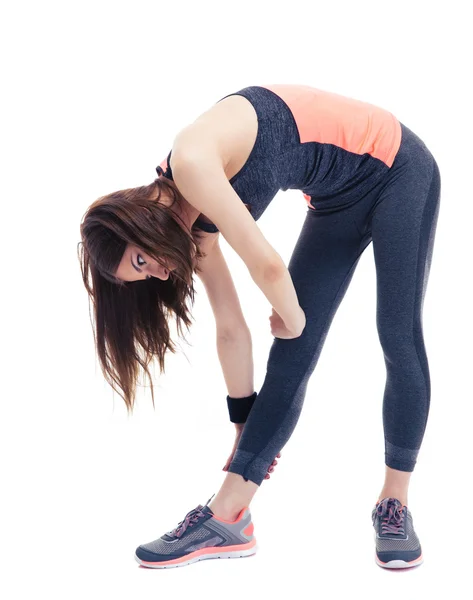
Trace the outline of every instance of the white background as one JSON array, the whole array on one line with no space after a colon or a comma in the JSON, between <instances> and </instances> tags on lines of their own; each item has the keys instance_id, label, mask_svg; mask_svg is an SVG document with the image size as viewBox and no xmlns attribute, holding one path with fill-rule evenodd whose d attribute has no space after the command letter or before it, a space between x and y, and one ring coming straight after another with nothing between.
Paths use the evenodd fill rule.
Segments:
<instances>
[{"instance_id":1,"label":"white background","mask_svg":"<svg viewBox=\"0 0 473 600\"><path fill-rule=\"evenodd\" d=\"M435 594L471 599L470 497L472 400L471 381L472 140L470 79L471 33L464 2L305 2L101 2L16 2L1 10L2 273L1 580L3 598L169 598L312 597L425 598ZM215 347L215 325L204 287L196 277L195 323L177 355L168 357L165 376L155 377L156 412L147 387L139 388L135 415L128 419L122 399L105 383L95 355L87 294L81 280L77 251L80 219L95 198L115 190L151 183L177 132L225 95L247 86L274 83L303 83L373 103L389 110L424 140L436 158L442 174L442 198L430 279L424 306L424 331L432 382L431 410L426 434L411 484L409 502L426 561L420 568L394 573L375 566L371 510L384 482L384 452L381 410L386 370L375 327L375 275L372 246L366 250L335 319L308 389L301 418L270 480L264 481L251 506L260 551L249 559L201 562L182 569L152 570L139 567L132 557L137 546L161 536L218 489L225 475L221 470L232 447L234 430L228 418L225 386ZM261 388L272 337L269 326L270 305L252 281L239 256L221 240L253 338L256 391ZM299 192L279 193L257 224L287 264L308 207Z\"/></svg>"}]
</instances>

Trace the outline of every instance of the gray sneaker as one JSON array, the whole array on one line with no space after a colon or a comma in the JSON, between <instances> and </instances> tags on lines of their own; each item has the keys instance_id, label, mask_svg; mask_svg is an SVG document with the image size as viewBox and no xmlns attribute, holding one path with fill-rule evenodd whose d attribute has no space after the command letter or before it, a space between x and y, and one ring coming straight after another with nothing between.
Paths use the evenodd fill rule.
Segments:
<instances>
[{"instance_id":1,"label":"gray sneaker","mask_svg":"<svg viewBox=\"0 0 473 600\"><path fill-rule=\"evenodd\" d=\"M420 565L423 561L422 550L419 540L414 530L412 516L408 508L395 498L387 497L377 503L372 512L372 520L375 531L376 553L375 558L378 565L385 568L406 568Z\"/></svg>"},{"instance_id":2,"label":"gray sneaker","mask_svg":"<svg viewBox=\"0 0 473 600\"><path fill-rule=\"evenodd\" d=\"M141 566L153 568L167 568L183 566L202 560L216 558L236 558L249 556L256 553L256 540L253 534L253 527L250 511L248 507L243 508L235 521L229 522L215 516L208 506L211 497L204 506L199 505L188 513L184 519L175 528L154 541L141 545L135 550L135 559Z\"/></svg>"}]
</instances>

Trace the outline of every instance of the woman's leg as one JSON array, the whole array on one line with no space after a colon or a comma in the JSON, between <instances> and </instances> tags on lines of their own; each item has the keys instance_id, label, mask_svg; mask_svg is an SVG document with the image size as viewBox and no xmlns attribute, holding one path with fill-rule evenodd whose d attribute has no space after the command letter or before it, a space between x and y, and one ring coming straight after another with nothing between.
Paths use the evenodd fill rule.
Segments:
<instances>
[{"instance_id":1,"label":"woman's leg","mask_svg":"<svg viewBox=\"0 0 473 600\"><path fill-rule=\"evenodd\" d=\"M297 294L299 302L306 315L306 326L301 336L290 340L275 338L270 350L265 379L248 418L224 484L209 506L216 514L228 519L234 518L243 507L247 506L263 480L272 461L290 438L300 415L309 378L314 370L334 315L348 287L360 257L369 242L369 238L361 235L355 223L355 216L362 208L360 203L336 212L324 213L309 209L288 266Z\"/></svg>"},{"instance_id":2,"label":"woman's leg","mask_svg":"<svg viewBox=\"0 0 473 600\"><path fill-rule=\"evenodd\" d=\"M406 506L410 475L414 468L425 431L430 405L430 374L423 336L422 319L423 303L429 274L440 201L440 173L436 162L421 140L403 125L403 157L373 210L371 230L377 277L377 328L384 355L387 375L383 403L383 419L385 442L386 479L379 498L397 497Z\"/></svg>"},{"instance_id":3,"label":"woman's leg","mask_svg":"<svg viewBox=\"0 0 473 600\"><path fill-rule=\"evenodd\" d=\"M408 506L408 490L410 479L412 473L390 468L391 467L385 466L385 481L378 498L378 501L388 497L396 498L404 505Z\"/></svg>"}]
</instances>

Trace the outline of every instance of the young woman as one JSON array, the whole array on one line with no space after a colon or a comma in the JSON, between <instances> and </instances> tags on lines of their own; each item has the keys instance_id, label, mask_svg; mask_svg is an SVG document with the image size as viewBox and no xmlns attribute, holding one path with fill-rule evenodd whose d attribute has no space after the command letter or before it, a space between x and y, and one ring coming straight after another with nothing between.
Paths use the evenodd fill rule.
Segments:
<instances>
[{"instance_id":1,"label":"young woman","mask_svg":"<svg viewBox=\"0 0 473 600\"><path fill-rule=\"evenodd\" d=\"M371 514L376 538L376 561L380 566L397 568L421 564L422 553L407 503L409 482L424 435L430 402L430 379L422 326L423 301L430 268L440 200L440 173L434 157L420 138L386 110L370 104L303 85L274 84L248 87L224 97L176 136L172 150L157 168L159 176L151 185L119 191L98 199L90 206L81 225L81 265L83 280L95 306L97 352L107 381L121 388L128 410L132 409L139 364L150 377L147 366L155 355L163 372L165 351L176 352L169 335L168 318L175 317L179 334L191 323L186 301L194 299L193 273L201 277L216 318L219 354L228 389L227 403L237 438L226 468L227 476L216 497L190 511L174 530L136 549L135 559L144 566L162 568L185 565L205 558L248 556L256 551L249 505L263 479L268 478L298 421L310 376L314 370L335 313L345 293L364 249L373 241L377 281L377 326L388 372L383 402L386 478ZM219 231L246 264L251 276L272 305L271 330L274 337L264 382L259 394L253 390L250 336L230 274L219 246ZM300 189L308 211L288 267L255 224L279 190Z\"/></svg>"}]
</instances>

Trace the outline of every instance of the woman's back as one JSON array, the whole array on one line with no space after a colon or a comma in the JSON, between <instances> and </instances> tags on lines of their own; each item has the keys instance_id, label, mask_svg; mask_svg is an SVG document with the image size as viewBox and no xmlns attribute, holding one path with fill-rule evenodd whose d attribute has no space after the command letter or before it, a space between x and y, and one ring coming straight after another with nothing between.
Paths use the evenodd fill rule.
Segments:
<instances>
[{"instance_id":1,"label":"woman's back","mask_svg":"<svg viewBox=\"0 0 473 600\"><path fill-rule=\"evenodd\" d=\"M224 97L196 121L205 124L206 135L214 135L230 183L257 221L279 190L296 189L301 190L309 208L321 211L331 211L335 197L338 206L345 201L348 207L389 171L401 143L401 129L399 121L388 111L371 104L304 85L274 84L261 86L250 86ZM194 225L207 231L219 231L215 226L198 219ZM169 163L172 152L159 164L171 179L172 173ZM247 99L235 102L235 96Z\"/></svg>"}]
</instances>

